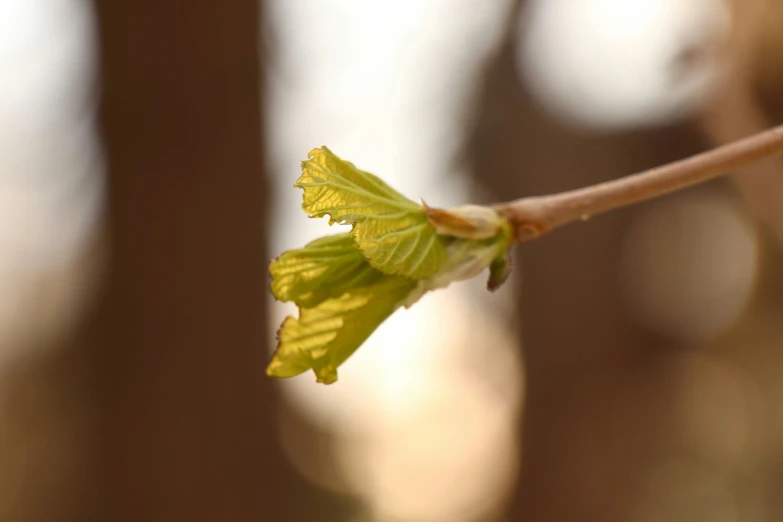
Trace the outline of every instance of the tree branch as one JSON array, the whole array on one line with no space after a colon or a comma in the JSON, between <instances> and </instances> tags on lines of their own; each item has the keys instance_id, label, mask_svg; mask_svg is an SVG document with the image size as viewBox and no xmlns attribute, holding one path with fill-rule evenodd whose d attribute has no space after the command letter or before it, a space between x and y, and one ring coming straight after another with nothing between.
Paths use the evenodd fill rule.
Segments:
<instances>
[{"instance_id":1,"label":"tree branch","mask_svg":"<svg viewBox=\"0 0 783 522\"><path fill-rule=\"evenodd\" d=\"M593 216L658 197L727 174L733 170L756 161L783 153L783 125L688 158L618 179L575 190L550 195L524 198L494 205L494 209L511 222L516 240L523 241L536 238L558 227L579 220L586 220Z\"/></svg>"}]
</instances>

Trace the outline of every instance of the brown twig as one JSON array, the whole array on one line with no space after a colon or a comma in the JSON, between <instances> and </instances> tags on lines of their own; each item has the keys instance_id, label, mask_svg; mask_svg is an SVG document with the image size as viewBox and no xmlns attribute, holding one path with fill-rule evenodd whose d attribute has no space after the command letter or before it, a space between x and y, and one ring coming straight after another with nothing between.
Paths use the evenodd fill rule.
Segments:
<instances>
[{"instance_id":1,"label":"brown twig","mask_svg":"<svg viewBox=\"0 0 783 522\"><path fill-rule=\"evenodd\" d=\"M685 159L618 179L575 190L545 196L529 197L492 206L512 223L517 241L533 239L558 227L579 220L586 220L593 216L667 194L729 173L733 170L756 161L783 153L783 125Z\"/></svg>"}]
</instances>

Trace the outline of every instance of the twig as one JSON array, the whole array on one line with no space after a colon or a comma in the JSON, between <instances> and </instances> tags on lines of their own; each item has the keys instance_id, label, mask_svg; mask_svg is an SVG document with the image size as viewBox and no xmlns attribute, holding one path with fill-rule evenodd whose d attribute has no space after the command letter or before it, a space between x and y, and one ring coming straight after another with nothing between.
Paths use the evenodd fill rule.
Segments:
<instances>
[{"instance_id":1,"label":"twig","mask_svg":"<svg viewBox=\"0 0 783 522\"><path fill-rule=\"evenodd\" d=\"M783 125L782 125L688 158L618 179L575 190L544 196L530 197L494 205L493 208L510 221L513 226L517 242L533 239L563 225L654 198L730 173L734 169L768 157L783 154Z\"/></svg>"}]
</instances>

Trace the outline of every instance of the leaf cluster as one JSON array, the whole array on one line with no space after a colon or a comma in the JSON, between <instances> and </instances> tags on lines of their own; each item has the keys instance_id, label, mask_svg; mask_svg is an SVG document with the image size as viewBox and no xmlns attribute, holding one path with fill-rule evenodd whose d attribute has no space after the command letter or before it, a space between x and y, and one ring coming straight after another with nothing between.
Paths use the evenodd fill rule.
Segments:
<instances>
[{"instance_id":1,"label":"leaf cluster","mask_svg":"<svg viewBox=\"0 0 783 522\"><path fill-rule=\"evenodd\" d=\"M310 152L295 187L303 189L303 209L312 218L328 216L331 224L351 225L350 232L320 238L299 249L287 251L270 263L271 289L277 300L296 303L300 316L286 318L279 329L277 348L266 374L276 377L291 377L312 369L318 381L327 384L336 381L338 367L354 353L385 319L401 306L409 307L427 292L476 275L486 268L490 269L489 289L497 288L507 278L510 268L508 253L511 235L508 223L489 208L470 205L449 210L437 209L413 202L373 175L338 157L324 146Z\"/></svg>"}]
</instances>

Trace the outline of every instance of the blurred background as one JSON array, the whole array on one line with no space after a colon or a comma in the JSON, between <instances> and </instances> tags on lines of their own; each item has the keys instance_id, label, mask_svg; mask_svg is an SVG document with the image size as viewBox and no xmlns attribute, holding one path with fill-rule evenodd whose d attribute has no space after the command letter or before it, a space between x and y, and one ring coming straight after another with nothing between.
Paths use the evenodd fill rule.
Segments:
<instances>
[{"instance_id":1,"label":"blurred background","mask_svg":"<svg viewBox=\"0 0 783 522\"><path fill-rule=\"evenodd\" d=\"M438 206L494 202L572 189L653 167L771 127L783 119L783 4L770 0L396 0L252 0L204 1L0 0L0 521L219 521L346 522L664 521L767 522L783 520L783 405L783 337L783 161L764 161L721 180L572 226L516 249L513 279L493 295L475 280L427 296L412 309L397 311L341 369L338 383L319 386L311 373L281 382L264 376L279 322L294 310L270 298L266 266L278 253L336 229L301 212L301 192L292 188L309 149L324 145L407 194Z\"/></svg>"}]
</instances>

